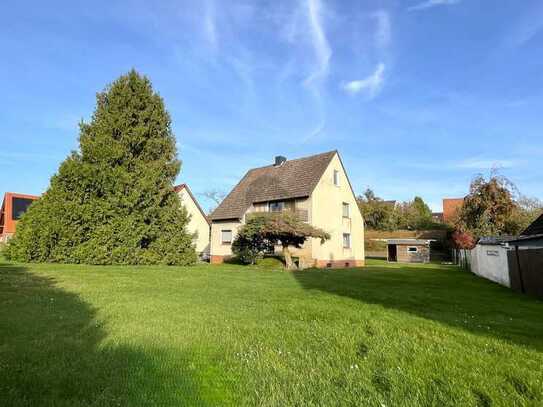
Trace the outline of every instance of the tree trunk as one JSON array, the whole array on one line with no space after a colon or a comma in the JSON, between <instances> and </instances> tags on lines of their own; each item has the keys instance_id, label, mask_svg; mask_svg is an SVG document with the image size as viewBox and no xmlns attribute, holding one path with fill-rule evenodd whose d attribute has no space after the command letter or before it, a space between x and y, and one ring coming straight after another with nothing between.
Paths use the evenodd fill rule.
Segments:
<instances>
[{"instance_id":1,"label":"tree trunk","mask_svg":"<svg viewBox=\"0 0 543 407\"><path fill-rule=\"evenodd\" d=\"M296 267L292 259L292 257L287 244L282 246L282 251L285 261L286 269L291 270L296 269Z\"/></svg>"}]
</instances>

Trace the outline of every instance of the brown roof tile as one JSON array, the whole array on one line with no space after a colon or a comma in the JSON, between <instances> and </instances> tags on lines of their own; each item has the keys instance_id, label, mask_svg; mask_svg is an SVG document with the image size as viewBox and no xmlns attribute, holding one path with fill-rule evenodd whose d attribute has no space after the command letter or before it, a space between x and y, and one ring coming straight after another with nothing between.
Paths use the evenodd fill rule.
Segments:
<instances>
[{"instance_id":1,"label":"brown roof tile","mask_svg":"<svg viewBox=\"0 0 543 407\"><path fill-rule=\"evenodd\" d=\"M306 197L311 194L336 152L332 151L312 156L289 160L278 166L271 165L249 170L241 180L214 211L210 216L211 220L240 219L251 204L259 202Z\"/></svg>"}]
</instances>

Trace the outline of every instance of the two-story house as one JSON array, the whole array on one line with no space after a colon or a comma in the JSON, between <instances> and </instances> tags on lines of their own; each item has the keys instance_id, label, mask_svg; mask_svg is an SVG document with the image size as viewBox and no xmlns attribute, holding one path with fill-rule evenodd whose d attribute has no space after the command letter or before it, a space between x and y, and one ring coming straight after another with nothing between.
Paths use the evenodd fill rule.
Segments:
<instances>
[{"instance_id":1,"label":"two-story house","mask_svg":"<svg viewBox=\"0 0 543 407\"><path fill-rule=\"evenodd\" d=\"M231 245L239 228L244 222L247 214L253 212L294 211L305 221L328 232L332 238L321 244L320 239L309 239L301 249L293 250L293 255L299 258L300 267L349 267L362 266L364 262L364 223L356 201L355 195L338 152L333 151L312 156L290 160L281 156L275 157L275 164L249 170L211 215L211 263L220 263L232 255Z\"/></svg>"}]
</instances>

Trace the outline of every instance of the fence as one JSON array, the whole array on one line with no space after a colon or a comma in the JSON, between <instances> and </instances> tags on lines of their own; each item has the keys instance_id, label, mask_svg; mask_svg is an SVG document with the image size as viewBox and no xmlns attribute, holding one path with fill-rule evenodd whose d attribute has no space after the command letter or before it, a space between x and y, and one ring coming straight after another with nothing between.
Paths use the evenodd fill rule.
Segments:
<instances>
[{"instance_id":1,"label":"fence","mask_svg":"<svg viewBox=\"0 0 543 407\"><path fill-rule=\"evenodd\" d=\"M543 298L543 249L520 249L516 248L508 252L508 263L511 288L516 291Z\"/></svg>"},{"instance_id":2,"label":"fence","mask_svg":"<svg viewBox=\"0 0 543 407\"><path fill-rule=\"evenodd\" d=\"M471 253L469 250L463 249L452 249L451 258L452 256L452 262L467 270L471 270Z\"/></svg>"}]
</instances>

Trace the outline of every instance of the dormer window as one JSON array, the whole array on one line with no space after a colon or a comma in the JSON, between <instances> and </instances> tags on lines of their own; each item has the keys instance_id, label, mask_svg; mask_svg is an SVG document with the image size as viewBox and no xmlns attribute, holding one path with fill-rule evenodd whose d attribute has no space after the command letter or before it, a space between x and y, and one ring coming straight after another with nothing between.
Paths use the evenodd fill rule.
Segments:
<instances>
[{"instance_id":1,"label":"dormer window","mask_svg":"<svg viewBox=\"0 0 543 407\"><path fill-rule=\"evenodd\" d=\"M334 170L333 173L333 182L335 186L339 186L340 185L339 176L339 172L338 170Z\"/></svg>"},{"instance_id":2,"label":"dormer window","mask_svg":"<svg viewBox=\"0 0 543 407\"><path fill-rule=\"evenodd\" d=\"M269 202L269 212L282 212L284 209L284 202L282 201L276 201L274 202Z\"/></svg>"}]
</instances>

